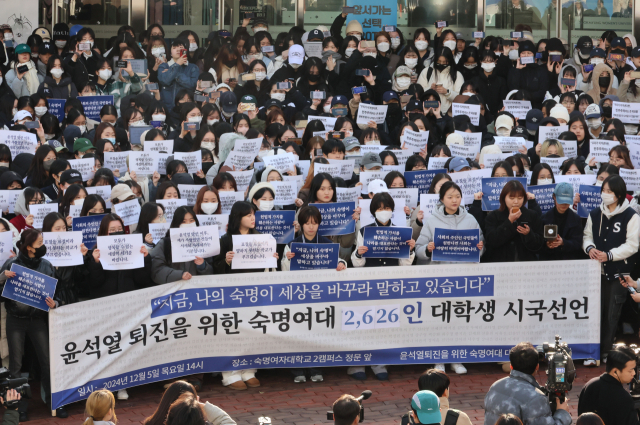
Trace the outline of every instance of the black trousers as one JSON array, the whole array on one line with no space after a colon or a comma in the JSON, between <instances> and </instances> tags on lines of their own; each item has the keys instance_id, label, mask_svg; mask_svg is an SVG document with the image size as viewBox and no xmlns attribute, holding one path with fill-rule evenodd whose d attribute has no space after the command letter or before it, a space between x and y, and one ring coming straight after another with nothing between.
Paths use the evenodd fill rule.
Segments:
<instances>
[{"instance_id":1,"label":"black trousers","mask_svg":"<svg viewBox=\"0 0 640 425\"><path fill-rule=\"evenodd\" d=\"M624 304L629 294L628 289L622 286L618 279L609 280L603 275L601 278L601 329L600 348L601 356L608 353L612 347Z\"/></svg>"}]
</instances>

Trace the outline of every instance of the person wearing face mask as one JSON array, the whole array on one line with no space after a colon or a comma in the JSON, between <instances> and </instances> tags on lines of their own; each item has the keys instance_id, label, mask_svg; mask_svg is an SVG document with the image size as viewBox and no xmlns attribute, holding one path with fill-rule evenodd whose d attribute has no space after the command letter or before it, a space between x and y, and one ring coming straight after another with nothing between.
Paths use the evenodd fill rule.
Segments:
<instances>
[{"instance_id":1,"label":"person wearing face mask","mask_svg":"<svg viewBox=\"0 0 640 425\"><path fill-rule=\"evenodd\" d=\"M464 81L462 74L455 69L455 62L451 50L446 47L436 48L434 56L434 62L433 66L423 70L418 79L418 83L423 87L425 91L430 89L434 90L439 94L441 103L440 109L443 114L449 110L452 100L460 93L460 89Z\"/></svg>"},{"instance_id":2,"label":"person wearing face mask","mask_svg":"<svg viewBox=\"0 0 640 425\"><path fill-rule=\"evenodd\" d=\"M62 56L65 52L65 48L69 40L69 28L67 24L61 22L54 25L53 30L53 36L52 40L57 50L57 54Z\"/></svg>"},{"instance_id":3,"label":"person wearing face mask","mask_svg":"<svg viewBox=\"0 0 640 425\"><path fill-rule=\"evenodd\" d=\"M196 87L199 73L199 69L195 64L189 63L186 55L182 55L183 50L186 50L190 43L187 39L175 38L171 45L171 58L168 62L160 64L158 68L158 79L160 86L160 90L161 100L168 110L172 109L175 103L175 97L179 89L184 88L193 92Z\"/></svg>"},{"instance_id":4,"label":"person wearing face mask","mask_svg":"<svg viewBox=\"0 0 640 425\"><path fill-rule=\"evenodd\" d=\"M66 71L71 77L77 88L85 85L90 82L97 83L96 71L98 68L98 62L101 56L94 48L95 38L95 33L90 27L82 27L75 36L78 41L74 53L66 56L64 66ZM88 43L91 48L87 50L79 51L79 43Z\"/></svg>"},{"instance_id":5,"label":"person wearing face mask","mask_svg":"<svg viewBox=\"0 0 640 425\"><path fill-rule=\"evenodd\" d=\"M623 78L617 90L617 95L621 102L630 102L635 103L640 102L640 79L631 79L630 75L631 71L629 70L624 73ZM632 62L637 69L640 64L640 47L636 47L631 50L631 55L630 55Z\"/></svg>"},{"instance_id":6,"label":"person wearing face mask","mask_svg":"<svg viewBox=\"0 0 640 425\"><path fill-rule=\"evenodd\" d=\"M50 58L47 65L47 73L38 89L38 94L44 97L46 90L47 96L56 99L62 99L75 98L79 95L76 86L69 75L65 72L63 60L57 55Z\"/></svg>"},{"instance_id":7,"label":"person wearing face mask","mask_svg":"<svg viewBox=\"0 0 640 425\"><path fill-rule=\"evenodd\" d=\"M341 39L342 29L347 19L348 14L343 12L336 17L330 28L331 36ZM362 26L356 19L349 21L346 27L346 36L355 36L358 40L358 41L362 39L363 30Z\"/></svg>"},{"instance_id":8,"label":"person wearing face mask","mask_svg":"<svg viewBox=\"0 0 640 425\"><path fill-rule=\"evenodd\" d=\"M545 238L545 244L539 255L541 261L564 260L575 260L584 258L582 253L583 231L582 220L571 208L573 204L574 200L573 186L569 182L558 183L553 193L554 207L542 216L542 221L543 225L556 225L558 230L556 239L551 239Z\"/></svg>"},{"instance_id":9,"label":"person wearing face mask","mask_svg":"<svg viewBox=\"0 0 640 425\"><path fill-rule=\"evenodd\" d=\"M592 104L587 107L584 115L589 129L589 133L592 139L598 139L602 131L602 112L600 106L596 104Z\"/></svg>"},{"instance_id":10,"label":"person wearing face mask","mask_svg":"<svg viewBox=\"0 0 640 425\"><path fill-rule=\"evenodd\" d=\"M411 79L412 73L410 69L406 66L399 66L395 71L393 75L392 82L392 88L395 92L400 93L408 89L411 84Z\"/></svg>"},{"instance_id":11,"label":"person wearing face mask","mask_svg":"<svg viewBox=\"0 0 640 425\"><path fill-rule=\"evenodd\" d=\"M518 53L519 55L515 66L509 69L507 84L509 90L526 90L530 93L532 106L533 108L540 109L546 92L548 88L548 72L545 66L538 65L534 63L528 64L521 64L522 58L533 58L536 50L535 46L532 41L527 40L519 43Z\"/></svg>"},{"instance_id":12,"label":"person wearing face mask","mask_svg":"<svg viewBox=\"0 0 640 425\"><path fill-rule=\"evenodd\" d=\"M5 76L7 83L13 91L16 97L29 96L37 92L39 86L44 80L42 76L38 73L37 68L31 58L31 49L25 44L20 44L15 49L15 56L16 60L9 65L9 69ZM17 69L25 66L27 69L21 72Z\"/></svg>"},{"instance_id":13,"label":"person wearing face mask","mask_svg":"<svg viewBox=\"0 0 640 425\"><path fill-rule=\"evenodd\" d=\"M477 88L477 92L487 103L487 107L492 114L496 114L503 108L503 101L506 97L508 92L507 83L505 79L497 74L495 70L497 59L495 53L490 50L483 50L480 56L480 68L477 76L472 78L471 81Z\"/></svg>"},{"instance_id":14,"label":"person wearing face mask","mask_svg":"<svg viewBox=\"0 0 640 425\"><path fill-rule=\"evenodd\" d=\"M611 68L606 64L599 64L594 67L592 78L592 84L593 88L587 93L593 98L595 102L599 102L608 95L615 95L617 91L613 86L614 74ZM616 95L616 100L618 99Z\"/></svg>"},{"instance_id":15,"label":"person wearing face mask","mask_svg":"<svg viewBox=\"0 0 640 425\"><path fill-rule=\"evenodd\" d=\"M590 212L585 226L582 246L586 254L591 258L601 263L601 297L602 301L600 350L602 359L612 347L624 303L619 300L625 300L628 294L627 288L620 284L620 278L629 275L635 267L637 253L639 244L640 218L626 198L627 187L623 179L617 175L611 175L603 181L601 188L602 204Z\"/></svg>"},{"instance_id":16,"label":"person wearing face mask","mask_svg":"<svg viewBox=\"0 0 640 425\"><path fill-rule=\"evenodd\" d=\"M496 118L495 123L495 132L496 136L503 137L509 137L514 126L514 122L510 116L506 114L501 114Z\"/></svg>"},{"instance_id":17,"label":"person wearing face mask","mask_svg":"<svg viewBox=\"0 0 640 425\"><path fill-rule=\"evenodd\" d=\"M390 75L394 73L394 71L397 67L401 57L391 51L391 37L389 33L385 31L381 31L376 33L374 38L376 42L377 56L378 61L384 66L386 67Z\"/></svg>"}]
</instances>

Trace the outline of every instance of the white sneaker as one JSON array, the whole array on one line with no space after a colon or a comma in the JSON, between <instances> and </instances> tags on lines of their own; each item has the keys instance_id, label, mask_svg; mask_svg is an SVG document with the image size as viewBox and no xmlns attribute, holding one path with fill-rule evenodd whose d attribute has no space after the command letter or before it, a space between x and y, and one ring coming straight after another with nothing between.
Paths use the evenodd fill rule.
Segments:
<instances>
[{"instance_id":1,"label":"white sneaker","mask_svg":"<svg viewBox=\"0 0 640 425\"><path fill-rule=\"evenodd\" d=\"M451 369L457 374L465 374L467 373L467 369L460 363L455 363L451 364Z\"/></svg>"},{"instance_id":2,"label":"white sneaker","mask_svg":"<svg viewBox=\"0 0 640 425\"><path fill-rule=\"evenodd\" d=\"M445 365L443 364L435 364L434 368L440 371L445 372Z\"/></svg>"},{"instance_id":3,"label":"white sneaker","mask_svg":"<svg viewBox=\"0 0 640 425\"><path fill-rule=\"evenodd\" d=\"M598 364L597 363L595 359L585 359L584 362L584 366L590 367L594 367Z\"/></svg>"},{"instance_id":4,"label":"white sneaker","mask_svg":"<svg viewBox=\"0 0 640 425\"><path fill-rule=\"evenodd\" d=\"M117 399L120 400L127 400L129 397L128 393L126 389L122 389L117 391Z\"/></svg>"},{"instance_id":5,"label":"white sneaker","mask_svg":"<svg viewBox=\"0 0 640 425\"><path fill-rule=\"evenodd\" d=\"M306 377L303 375L299 375L301 376L296 376L294 379L294 383L305 383L306 381Z\"/></svg>"},{"instance_id":6,"label":"white sneaker","mask_svg":"<svg viewBox=\"0 0 640 425\"><path fill-rule=\"evenodd\" d=\"M323 382L323 375L321 374L316 374L318 375L314 375L310 378L312 382Z\"/></svg>"}]
</instances>

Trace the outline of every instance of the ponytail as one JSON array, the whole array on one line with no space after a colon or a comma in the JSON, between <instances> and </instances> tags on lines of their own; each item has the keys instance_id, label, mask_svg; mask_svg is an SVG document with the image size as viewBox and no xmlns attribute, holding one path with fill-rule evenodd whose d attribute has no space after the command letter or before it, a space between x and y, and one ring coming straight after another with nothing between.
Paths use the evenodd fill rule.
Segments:
<instances>
[{"instance_id":1,"label":"ponytail","mask_svg":"<svg viewBox=\"0 0 640 425\"><path fill-rule=\"evenodd\" d=\"M86 402L85 413L86 418L83 425L94 425L94 421L102 421L109 412L112 411L112 417L110 418L110 422L117 423L117 419L115 413L115 399L110 390L102 389L91 393Z\"/></svg>"}]
</instances>

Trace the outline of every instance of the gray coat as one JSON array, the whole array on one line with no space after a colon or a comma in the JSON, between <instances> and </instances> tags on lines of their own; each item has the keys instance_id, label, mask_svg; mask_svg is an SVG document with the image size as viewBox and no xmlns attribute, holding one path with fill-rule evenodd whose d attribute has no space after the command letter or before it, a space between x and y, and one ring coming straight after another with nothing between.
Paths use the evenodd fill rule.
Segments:
<instances>
[{"instance_id":1,"label":"gray coat","mask_svg":"<svg viewBox=\"0 0 640 425\"><path fill-rule=\"evenodd\" d=\"M572 421L570 413L565 410L558 410L552 415L548 398L541 389L534 376L517 371L512 370L510 376L502 379L494 383L486 395L484 400L485 410L485 418L484 425L494 425L501 414L511 413L519 417L525 425L570 425Z\"/></svg>"},{"instance_id":2,"label":"gray coat","mask_svg":"<svg viewBox=\"0 0 640 425\"><path fill-rule=\"evenodd\" d=\"M483 233L478 223L474 217L466 211L465 207L459 207L458 214L452 215L445 215L444 210L444 205L440 202L433 211L432 216L425 219L423 225L420 235L416 242L416 247L415 249L419 265L431 264L431 253L428 252L427 245L434 240L435 229L438 228L459 230L466 229L479 229L480 241L484 241ZM433 264L446 264L446 262L437 262ZM480 254L484 254L484 247Z\"/></svg>"},{"instance_id":3,"label":"gray coat","mask_svg":"<svg viewBox=\"0 0 640 425\"><path fill-rule=\"evenodd\" d=\"M164 249L166 241L166 237L160 240L150 254L152 258L152 271L151 276L154 282L158 285L182 280L182 276L184 272L189 272L192 276L203 275L209 275L213 274L213 269L211 264L205 260L203 269L199 269L194 261L175 263L165 257Z\"/></svg>"}]
</instances>

